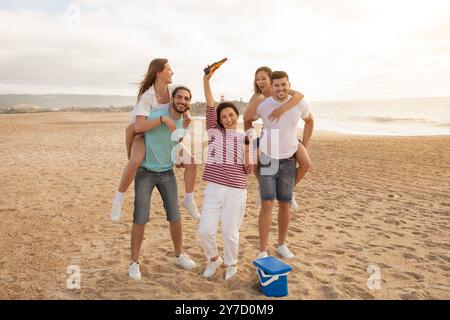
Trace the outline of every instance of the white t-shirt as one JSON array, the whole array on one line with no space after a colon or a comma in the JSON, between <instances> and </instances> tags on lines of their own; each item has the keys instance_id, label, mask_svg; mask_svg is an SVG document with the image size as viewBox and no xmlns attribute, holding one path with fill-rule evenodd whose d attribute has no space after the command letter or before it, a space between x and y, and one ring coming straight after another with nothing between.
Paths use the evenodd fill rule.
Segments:
<instances>
[{"instance_id":1,"label":"white t-shirt","mask_svg":"<svg viewBox=\"0 0 450 320\"><path fill-rule=\"evenodd\" d=\"M301 119L305 119L309 116L310 112L308 103L303 98L303 100L280 117L278 122L269 120L268 118L270 114L284 103L278 102L273 97L269 97L260 103L256 110L254 117L254 120L261 118L264 124L263 133L260 142L260 151L274 159L288 159L297 151L298 145L297 130L298 132L298 123ZM286 101L292 98L290 95Z\"/></svg>"},{"instance_id":2,"label":"white t-shirt","mask_svg":"<svg viewBox=\"0 0 450 320\"><path fill-rule=\"evenodd\" d=\"M141 95L137 103L133 109L131 113L131 118L130 122L134 124L136 120L136 116L148 116L152 112L159 110L166 109L168 108L168 104L158 104L155 93L154 86L152 86ZM170 99L172 99L172 94L174 87L170 86L168 88Z\"/></svg>"}]
</instances>

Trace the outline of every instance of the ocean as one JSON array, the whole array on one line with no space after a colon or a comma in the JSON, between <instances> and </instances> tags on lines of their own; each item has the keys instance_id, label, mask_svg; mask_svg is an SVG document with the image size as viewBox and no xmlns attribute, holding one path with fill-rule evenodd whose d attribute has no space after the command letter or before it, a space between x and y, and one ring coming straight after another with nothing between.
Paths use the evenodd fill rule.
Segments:
<instances>
[{"instance_id":1,"label":"ocean","mask_svg":"<svg viewBox=\"0 0 450 320\"><path fill-rule=\"evenodd\" d=\"M450 135L450 97L443 98L428 98L406 99L352 101L326 102L308 102L315 120L315 130L322 130L348 134L365 135L398 136L420 136L443 135ZM303 121L300 121L299 127L303 129ZM205 117L193 117L203 119ZM242 115L239 120L242 122Z\"/></svg>"},{"instance_id":2,"label":"ocean","mask_svg":"<svg viewBox=\"0 0 450 320\"><path fill-rule=\"evenodd\" d=\"M365 135L404 136L450 135L450 97L445 98L427 98L384 100L353 101L343 102L310 102L312 112L315 118L315 129L324 130L342 133Z\"/></svg>"}]
</instances>

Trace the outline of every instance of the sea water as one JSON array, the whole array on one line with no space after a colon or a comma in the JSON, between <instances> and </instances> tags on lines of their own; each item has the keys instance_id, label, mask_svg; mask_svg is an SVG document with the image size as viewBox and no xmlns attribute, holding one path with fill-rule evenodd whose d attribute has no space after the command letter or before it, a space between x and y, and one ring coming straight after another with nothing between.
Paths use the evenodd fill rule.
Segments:
<instances>
[{"instance_id":1,"label":"sea water","mask_svg":"<svg viewBox=\"0 0 450 320\"><path fill-rule=\"evenodd\" d=\"M400 136L419 136L442 135L450 135L450 97L445 98L427 98L407 99L375 100L312 102L308 101L312 113L314 117L314 129L350 134L365 135ZM303 128L305 122L299 121L299 128ZM204 117L193 117L199 119L204 119ZM256 122L261 124L261 119ZM242 114L239 121L242 122Z\"/></svg>"}]
</instances>

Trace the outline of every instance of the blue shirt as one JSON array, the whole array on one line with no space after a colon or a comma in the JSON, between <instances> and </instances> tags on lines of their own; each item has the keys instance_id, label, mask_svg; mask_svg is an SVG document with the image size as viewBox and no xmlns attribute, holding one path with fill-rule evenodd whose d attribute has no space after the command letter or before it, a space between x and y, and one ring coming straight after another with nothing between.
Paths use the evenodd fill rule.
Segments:
<instances>
[{"instance_id":1,"label":"blue shirt","mask_svg":"<svg viewBox=\"0 0 450 320\"><path fill-rule=\"evenodd\" d=\"M188 130L182 127L183 121L183 117L177 120L173 119L168 109L166 110L160 110L150 113L147 119L150 120L160 118L160 116L165 116L173 120L177 128L172 134L169 130L168 126L164 124L161 124L154 128L145 132L145 139L146 153L141 165L147 169L156 172L162 172L170 170L173 167L175 159L175 151L176 147L179 142L179 138L184 136Z\"/></svg>"}]
</instances>

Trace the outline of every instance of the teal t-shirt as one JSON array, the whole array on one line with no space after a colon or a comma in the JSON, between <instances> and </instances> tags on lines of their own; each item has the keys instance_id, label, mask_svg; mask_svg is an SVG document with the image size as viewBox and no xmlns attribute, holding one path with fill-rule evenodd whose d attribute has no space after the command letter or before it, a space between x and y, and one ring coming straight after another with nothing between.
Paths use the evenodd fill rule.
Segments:
<instances>
[{"instance_id":1,"label":"teal t-shirt","mask_svg":"<svg viewBox=\"0 0 450 320\"><path fill-rule=\"evenodd\" d=\"M172 158L173 151L179 142L179 138L184 136L188 130L182 127L183 117L177 120L173 119L168 109L165 110L160 110L150 113L147 119L152 120L164 116L168 117L173 120L177 128L173 133L170 132L168 126L164 124L159 125L151 130L145 131L145 136L146 154L144 159L140 165L152 171L159 172L169 171L173 167L175 159Z\"/></svg>"}]
</instances>

